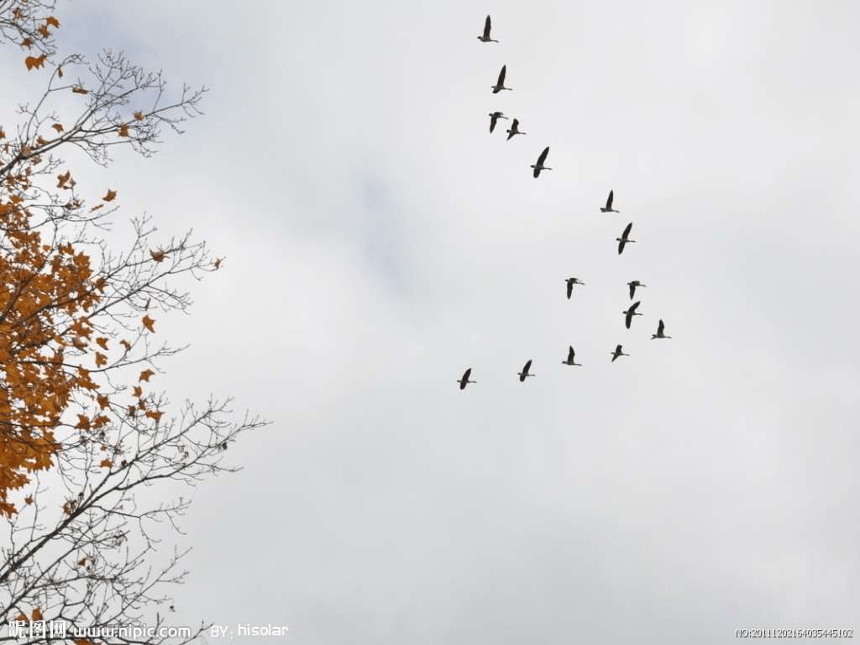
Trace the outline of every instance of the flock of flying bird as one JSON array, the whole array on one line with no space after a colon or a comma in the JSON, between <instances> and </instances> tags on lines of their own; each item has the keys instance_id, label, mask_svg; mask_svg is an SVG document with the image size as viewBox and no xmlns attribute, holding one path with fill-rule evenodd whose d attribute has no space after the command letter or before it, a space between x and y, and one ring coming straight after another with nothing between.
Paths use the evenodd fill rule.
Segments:
<instances>
[{"instance_id":1,"label":"flock of flying bird","mask_svg":"<svg viewBox=\"0 0 860 645\"><path fill-rule=\"evenodd\" d=\"M544 165L550 150L548 145L542 150L535 164L531 165L533 177L537 179L542 171L553 169ZM618 255L622 254L627 244L637 242L629 237L633 225L630 221L617 239L618 245ZM491 88L494 95L504 91L510 91L513 89L505 86L507 66L503 64L496 82ZM637 311L641 301L637 300L623 312L626 328L630 329L634 317L644 315ZM483 33L477 37L481 42L500 42L491 37L491 18L488 14L485 21ZM511 126L506 132L508 141L518 135L528 134L519 129L519 119L513 118ZM489 113L490 121L489 132L493 133L500 119L509 119L499 110ZM565 278L568 300L572 297L574 285L586 285L577 277ZM610 191L604 207L599 208L602 213L618 213L621 212L613 208L614 190ZM530 372L533 360L529 359L518 374L519 381L523 382L529 377L536 376ZM460 390L464 390L468 384L478 382L471 380L472 367L469 367L458 381ZM632 280L628 284L630 300L634 298L637 288L643 288L647 286L638 280ZM575 361L575 349L570 345L567 357L562 363L569 366L583 366ZM665 325L661 318L656 332L650 339L671 339L664 334ZM611 362L622 356L630 356L623 352L622 344L618 344L612 354Z\"/></svg>"}]
</instances>

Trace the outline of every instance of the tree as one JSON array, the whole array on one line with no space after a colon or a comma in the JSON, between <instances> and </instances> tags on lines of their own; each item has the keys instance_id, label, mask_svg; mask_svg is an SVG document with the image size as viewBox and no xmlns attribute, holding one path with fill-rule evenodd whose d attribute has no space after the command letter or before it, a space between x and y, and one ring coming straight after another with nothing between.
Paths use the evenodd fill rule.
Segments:
<instances>
[{"instance_id":1,"label":"tree","mask_svg":"<svg viewBox=\"0 0 860 645\"><path fill-rule=\"evenodd\" d=\"M224 452L240 433L266 424L254 416L230 421L229 401L210 400L200 406L187 402L169 418L167 397L150 389L164 359L184 349L155 343L157 319L165 312L189 309L190 295L176 287L177 278L186 274L198 279L222 266L191 234L157 244L150 218L133 218L134 243L120 252L110 248L102 235L119 206L118 192L106 186L86 196L58 154L74 146L102 167L110 164L112 146L126 146L147 157L152 154L165 127L181 134L181 123L197 114L205 90L186 87L171 101L161 73L150 73L130 63L122 53L105 50L91 66L78 54L56 61L54 2L45 0L0 0L0 40L25 49L24 68L46 77L46 89L36 102L19 106L19 124L0 128L0 370L0 512L9 540L0 553L0 620L60 621L72 636L76 630L139 628L153 606L171 601L162 588L186 576L176 568L185 551L177 551L158 564L158 524L174 527L189 503L182 498L148 506L139 493L145 487L177 481L192 485L218 472L236 470L223 463ZM72 93L79 104L76 114L60 116L53 106L63 93ZM134 642L163 643L164 635L150 634ZM160 614L149 626L159 628L164 622ZM198 631L179 640L187 641L199 635Z\"/></svg>"}]
</instances>

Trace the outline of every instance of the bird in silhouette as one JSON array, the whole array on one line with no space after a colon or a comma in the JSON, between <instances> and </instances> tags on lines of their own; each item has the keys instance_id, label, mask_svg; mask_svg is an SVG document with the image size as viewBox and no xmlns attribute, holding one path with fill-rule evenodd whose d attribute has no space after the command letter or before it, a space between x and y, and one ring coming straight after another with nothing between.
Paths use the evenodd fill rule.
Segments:
<instances>
[{"instance_id":1,"label":"bird in silhouette","mask_svg":"<svg viewBox=\"0 0 860 645\"><path fill-rule=\"evenodd\" d=\"M601 212L607 213L608 212L620 213L621 212L612 208L614 196L614 192L615 191L611 190L608 196L605 206L600 208Z\"/></svg>"},{"instance_id":2,"label":"bird in silhouette","mask_svg":"<svg viewBox=\"0 0 860 645\"><path fill-rule=\"evenodd\" d=\"M460 390L464 390L469 383L476 383L476 381L469 380L472 370L470 366L464 373L462 377L458 381Z\"/></svg>"},{"instance_id":3,"label":"bird in silhouette","mask_svg":"<svg viewBox=\"0 0 860 645\"><path fill-rule=\"evenodd\" d=\"M562 361L563 364L571 366L580 366L582 365L575 362L575 352L573 347L569 345L569 350L568 355L566 360Z\"/></svg>"},{"instance_id":4,"label":"bird in silhouette","mask_svg":"<svg viewBox=\"0 0 860 645\"><path fill-rule=\"evenodd\" d=\"M519 124L519 120L516 118L514 118L511 125L511 128L506 131L508 135L507 139L508 141L517 135L523 135L527 134L527 133L518 129Z\"/></svg>"},{"instance_id":5,"label":"bird in silhouette","mask_svg":"<svg viewBox=\"0 0 860 645\"><path fill-rule=\"evenodd\" d=\"M629 354L623 353L621 344L619 344L618 346L617 344L615 351L611 353L612 357L611 362L614 362L618 357L623 356L629 356Z\"/></svg>"},{"instance_id":6,"label":"bird in silhouette","mask_svg":"<svg viewBox=\"0 0 860 645\"><path fill-rule=\"evenodd\" d=\"M643 288L647 286L643 284L638 280L634 280L627 283L629 290L629 294L631 301L636 293L635 292L637 288Z\"/></svg>"},{"instance_id":7,"label":"bird in silhouette","mask_svg":"<svg viewBox=\"0 0 860 645\"><path fill-rule=\"evenodd\" d=\"M618 255L622 254L624 248L627 243L634 243L637 241L629 239L629 235L632 228L632 221L626 227L623 232L621 237L615 240L619 242L618 249Z\"/></svg>"},{"instance_id":8,"label":"bird in silhouette","mask_svg":"<svg viewBox=\"0 0 860 645\"><path fill-rule=\"evenodd\" d=\"M506 90L511 91L513 88L505 87L504 84L506 73L506 65L503 65L499 74L496 85L492 86L493 94L497 94L501 91Z\"/></svg>"},{"instance_id":9,"label":"bird in silhouette","mask_svg":"<svg viewBox=\"0 0 860 645\"><path fill-rule=\"evenodd\" d=\"M622 312L625 316L625 325L627 329L630 329L633 316L644 315L636 311L640 304L640 301L636 301L630 308Z\"/></svg>"},{"instance_id":10,"label":"bird in silhouette","mask_svg":"<svg viewBox=\"0 0 860 645\"><path fill-rule=\"evenodd\" d=\"M477 37L480 41L485 42L493 42L498 43L499 41L491 38L491 19L490 15L487 15L484 26L483 34Z\"/></svg>"},{"instance_id":11,"label":"bird in silhouette","mask_svg":"<svg viewBox=\"0 0 860 645\"><path fill-rule=\"evenodd\" d=\"M574 285L586 285L578 278L574 277L570 277L565 279L567 290L567 299L570 299L572 295Z\"/></svg>"},{"instance_id":12,"label":"bird in silhouette","mask_svg":"<svg viewBox=\"0 0 860 645\"><path fill-rule=\"evenodd\" d=\"M530 358L525 364L521 372L518 372L520 382L525 382L526 378L535 376L534 374L530 374L529 371L533 362Z\"/></svg>"},{"instance_id":13,"label":"bird in silhouette","mask_svg":"<svg viewBox=\"0 0 860 645\"><path fill-rule=\"evenodd\" d=\"M489 113L490 119L490 126L489 130L491 134L496 126L498 119L509 119L500 111L496 111Z\"/></svg>"},{"instance_id":14,"label":"bird in silhouette","mask_svg":"<svg viewBox=\"0 0 860 645\"><path fill-rule=\"evenodd\" d=\"M549 149L548 145L541 153L538 158L536 164L531 165L530 167L533 168L533 177L538 178L542 170L552 170L552 168L545 166L544 163L548 155L550 147Z\"/></svg>"},{"instance_id":15,"label":"bird in silhouette","mask_svg":"<svg viewBox=\"0 0 860 645\"><path fill-rule=\"evenodd\" d=\"M652 335L651 339L671 339L671 337L664 334L664 323L662 319L660 319L658 325L657 333Z\"/></svg>"}]
</instances>

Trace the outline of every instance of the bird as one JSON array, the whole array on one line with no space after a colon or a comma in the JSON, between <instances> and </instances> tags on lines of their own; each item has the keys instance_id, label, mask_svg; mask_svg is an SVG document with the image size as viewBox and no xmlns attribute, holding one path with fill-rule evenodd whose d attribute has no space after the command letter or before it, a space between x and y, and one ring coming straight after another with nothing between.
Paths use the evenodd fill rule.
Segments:
<instances>
[{"instance_id":1,"label":"bird","mask_svg":"<svg viewBox=\"0 0 860 645\"><path fill-rule=\"evenodd\" d=\"M542 152L538 158L536 164L530 166L533 170L533 177L538 178L542 170L552 170L552 168L543 165L548 155L550 147L548 145Z\"/></svg>"},{"instance_id":2,"label":"bird","mask_svg":"<svg viewBox=\"0 0 860 645\"><path fill-rule=\"evenodd\" d=\"M487 15L484 26L483 34L476 37L483 42L493 42L498 43L499 41L491 38L491 19L490 15Z\"/></svg>"},{"instance_id":3,"label":"bird","mask_svg":"<svg viewBox=\"0 0 860 645\"><path fill-rule=\"evenodd\" d=\"M622 254L624 248L627 243L633 243L637 241L628 239L629 234L632 228L632 221L626 227L623 232L621 237L615 240L619 242L618 249L618 255Z\"/></svg>"},{"instance_id":4,"label":"bird","mask_svg":"<svg viewBox=\"0 0 860 645\"><path fill-rule=\"evenodd\" d=\"M526 378L535 376L534 374L530 374L529 371L531 367L532 363L532 359L529 359L525 364L521 372L518 373L520 382L524 382Z\"/></svg>"},{"instance_id":5,"label":"bird","mask_svg":"<svg viewBox=\"0 0 860 645\"><path fill-rule=\"evenodd\" d=\"M662 319L660 319L658 325L657 333L652 335L652 339L671 339L671 337L664 335L664 323Z\"/></svg>"},{"instance_id":6,"label":"bird","mask_svg":"<svg viewBox=\"0 0 860 645\"><path fill-rule=\"evenodd\" d=\"M519 122L517 118L514 118L511 125L511 128L507 130L508 136L506 140L510 140L515 136L519 134L523 135L527 134L527 133L518 129Z\"/></svg>"},{"instance_id":7,"label":"bird","mask_svg":"<svg viewBox=\"0 0 860 645\"><path fill-rule=\"evenodd\" d=\"M493 94L499 93L500 91L505 90L511 91L513 88L505 87L504 84L506 73L506 65L503 65L499 74L496 85L492 86Z\"/></svg>"},{"instance_id":8,"label":"bird","mask_svg":"<svg viewBox=\"0 0 860 645\"><path fill-rule=\"evenodd\" d=\"M496 126L498 119L509 119L500 111L495 111L489 114L491 119L489 132L492 133Z\"/></svg>"},{"instance_id":9,"label":"bird","mask_svg":"<svg viewBox=\"0 0 860 645\"><path fill-rule=\"evenodd\" d=\"M570 278L566 278L565 281L567 285L567 299L570 299L573 291L573 286L577 284L582 285L586 284L576 277L572 277Z\"/></svg>"},{"instance_id":10,"label":"bird","mask_svg":"<svg viewBox=\"0 0 860 645\"><path fill-rule=\"evenodd\" d=\"M639 280L634 280L627 283L629 291L631 301L635 294L636 288L639 287L643 288L647 286L643 284Z\"/></svg>"},{"instance_id":11,"label":"bird","mask_svg":"<svg viewBox=\"0 0 860 645\"><path fill-rule=\"evenodd\" d=\"M567 358L565 361L562 361L563 364L571 366L583 366L575 362L575 352L573 347L569 345L569 350Z\"/></svg>"},{"instance_id":12,"label":"bird","mask_svg":"<svg viewBox=\"0 0 860 645\"><path fill-rule=\"evenodd\" d=\"M612 357L611 362L614 362L618 357L623 356L629 356L629 354L627 354L623 353L621 344L618 344L615 349L614 352L611 352Z\"/></svg>"},{"instance_id":13,"label":"bird","mask_svg":"<svg viewBox=\"0 0 860 645\"><path fill-rule=\"evenodd\" d=\"M639 305L640 305L640 301L636 301L628 310L622 312L625 316L625 324L627 329L630 329L631 324L633 316L640 315L638 316L644 315L636 311Z\"/></svg>"},{"instance_id":14,"label":"bird","mask_svg":"<svg viewBox=\"0 0 860 645\"><path fill-rule=\"evenodd\" d=\"M614 191L610 190L606 203L605 207L600 208L601 212L612 212L619 213L621 212L612 208L614 196Z\"/></svg>"},{"instance_id":15,"label":"bird","mask_svg":"<svg viewBox=\"0 0 860 645\"><path fill-rule=\"evenodd\" d=\"M469 383L476 383L476 381L469 380L472 370L470 366L464 373L462 377L458 380L459 384L460 390L464 390Z\"/></svg>"}]
</instances>

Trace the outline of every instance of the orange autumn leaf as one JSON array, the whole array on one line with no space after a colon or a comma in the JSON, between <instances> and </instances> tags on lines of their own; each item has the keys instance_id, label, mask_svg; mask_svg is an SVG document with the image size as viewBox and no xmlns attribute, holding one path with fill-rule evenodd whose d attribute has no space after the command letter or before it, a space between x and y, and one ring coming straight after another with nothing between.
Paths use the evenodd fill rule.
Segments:
<instances>
[{"instance_id":1,"label":"orange autumn leaf","mask_svg":"<svg viewBox=\"0 0 860 645\"><path fill-rule=\"evenodd\" d=\"M91 427L90 420L86 415L77 414L79 420L75 428L78 429L88 430Z\"/></svg>"},{"instance_id":2,"label":"orange autumn leaf","mask_svg":"<svg viewBox=\"0 0 860 645\"><path fill-rule=\"evenodd\" d=\"M33 42L29 37L27 37L21 42L21 46L24 47L31 48L34 43Z\"/></svg>"},{"instance_id":3,"label":"orange autumn leaf","mask_svg":"<svg viewBox=\"0 0 860 645\"><path fill-rule=\"evenodd\" d=\"M132 349L132 346L130 342L124 339L119 342L125 347L125 348L128 352Z\"/></svg>"},{"instance_id":4,"label":"orange autumn leaf","mask_svg":"<svg viewBox=\"0 0 860 645\"><path fill-rule=\"evenodd\" d=\"M107 357L103 354L97 351L95 359L96 365L98 367L104 366L103 365L107 364Z\"/></svg>"},{"instance_id":5,"label":"orange autumn leaf","mask_svg":"<svg viewBox=\"0 0 860 645\"><path fill-rule=\"evenodd\" d=\"M142 323L146 329L155 334L154 325L155 320L150 318L148 315L145 315L142 320Z\"/></svg>"},{"instance_id":6,"label":"orange autumn leaf","mask_svg":"<svg viewBox=\"0 0 860 645\"><path fill-rule=\"evenodd\" d=\"M27 622L27 620L28 620L26 615L22 613L20 613L15 617L15 621L18 622Z\"/></svg>"},{"instance_id":7,"label":"orange autumn leaf","mask_svg":"<svg viewBox=\"0 0 860 645\"><path fill-rule=\"evenodd\" d=\"M136 413L136 407L132 405L128 406L127 413L128 417L134 417Z\"/></svg>"},{"instance_id":8,"label":"orange autumn leaf","mask_svg":"<svg viewBox=\"0 0 860 645\"><path fill-rule=\"evenodd\" d=\"M158 251L154 251L150 250L150 254L153 259L157 262L159 263L163 261L165 257L165 252L160 250Z\"/></svg>"},{"instance_id":9,"label":"orange autumn leaf","mask_svg":"<svg viewBox=\"0 0 860 645\"><path fill-rule=\"evenodd\" d=\"M67 183L71 180L71 174L69 170L66 173L58 175L58 181L57 188L65 188Z\"/></svg>"},{"instance_id":10,"label":"orange autumn leaf","mask_svg":"<svg viewBox=\"0 0 860 645\"><path fill-rule=\"evenodd\" d=\"M107 459L105 459L100 462L99 466L101 467L105 467L110 468L113 464L112 460Z\"/></svg>"},{"instance_id":11,"label":"orange autumn leaf","mask_svg":"<svg viewBox=\"0 0 860 645\"><path fill-rule=\"evenodd\" d=\"M137 111L133 113L134 118L137 120L143 120L144 116L143 112L139 111Z\"/></svg>"},{"instance_id":12,"label":"orange autumn leaf","mask_svg":"<svg viewBox=\"0 0 860 645\"><path fill-rule=\"evenodd\" d=\"M62 67L58 67L57 70L58 77L62 79L63 75Z\"/></svg>"},{"instance_id":13,"label":"orange autumn leaf","mask_svg":"<svg viewBox=\"0 0 860 645\"><path fill-rule=\"evenodd\" d=\"M58 123L52 124L52 128L56 130L59 133L63 133L64 129L62 125Z\"/></svg>"},{"instance_id":14,"label":"orange autumn leaf","mask_svg":"<svg viewBox=\"0 0 860 645\"><path fill-rule=\"evenodd\" d=\"M116 191L109 189L107 192L106 196L101 199L106 202L110 202L114 200L117 194Z\"/></svg>"},{"instance_id":15,"label":"orange autumn leaf","mask_svg":"<svg viewBox=\"0 0 860 645\"><path fill-rule=\"evenodd\" d=\"M118 134L122 137L128 137L129 135L129 130L127 125L125 124L124 124L120 126Z\"/></svg>"},{"instance_id":16,"label":"orange autumn leaf","mask_svg":"<svg viewBox=\"0 0 860 645\"><path fill-rule=\"evenodd\" d=\"M50 141L44 139L40 134L37 138L35 143L40 147L48 144L49 142Z\"/></svg>"},{"instance_id":17,"label":"orange autumn leaf","mask_svg":"<svg viewBox=\"0 0 860 645\"><path fill-rule=\"evenodd\" d=\"M105 337L98 337L96 340L97 344L101 347L106 350L108 349L108 339Z\"/></svg>"},{"instance_id":18,"label":"orange autumn leaf","mask_svg":"<svg viewBox=\"0 0 860 645\"><path fill-rule=\"evenodd\" d=\"M158 423L160 419L164 412L159 411L149 410L145 414L145 416L154 420Z\"/></svg>"},{"instance_id":19,"label":"orange autumn leaf","mask_svg":"<svg viewBox=\"0 0 860 645\"><path fill-rule=\"evenodd\" d=\"M223 260L223 258L216 258L214 265L215 270L218 270L220 267Z\"/></svg>"},{"instance_id":20,"label":"orange autumn leaf","mask_svg":"<svg viewBox=\"0 0 860 645\"><path fill-rule=\"evenodd\" d=\"M71 89L73 93L84 94L88 94L88 91L81 86L75 86Z\"/></svg>"},{"instance_id":21,"label":"orange autumn leaf","mask_svg":"<svg viewBox=\"0 0 860 645\"><path fill-rule=\"evenodd\" d=\"M35 57L29 56L25 58L25 64L28 71L37 68L42 68L47 58L47 54L42 54L41 56Z\"/></svg>"},{"instance_id":22,"label":"orange autumn leaf","mask_svg":"<svg viewBox=\"0 0 860 645\"><path fill-rule=\"evenodd\" d=\"M60 22L53 16L48 16L46 19L46 24L58 28L60 27Z\"/></svg>"},{"instance_id":23,"label":"orange autumn leaf","mask_svg":"<svg viewBox=\"0 0 860 645\"><path fill-rule=\"evenodd\" d=\"M143 396L143 391L141 387L139 386L134 386L133 389L133 396L139 398Z\"/></svg>"},{"instance_id":24,"label":"orange autumn leaf","mask_svg":"<svg viewBox=\"0 0 860 645\"><path fill-rule=\"evenodd\" d=\"M148 369L143 371L142 371L139 377L139 381L144 381L148 382L151 376L155 374L154 370Z\"/></svg>"},{"instance_id":25,"label":"orange autumn leaf","mask_svg":"<svg viewBox=\"0 0 860 645\"><path fill-rule=\"evenodd\" d=\"M38 31L43 38L48 38L50 37L50 33L46 25L43 25L38 28Z\"/></svg>"},{"instance_id":26,"label":"orange autumn leaf","mask_svg":"<svg viewBox=\"0 0 860 645\"><path fill-rule=\"evenodd\" d=\"M2 127L0 127L0 139L4 139L6 136L6 135Z\"/></svg>"},{"instance_id":27,"label":"orange autumn leaf","mask_svg":"<svg viewBox=\"0 0 860 645\"><path fill-rule=\"evenodd\" d=\"M104 204L98 204L90 209L91 212L98 210L104 207Z\"/></svg>"},{"instance_id":28,"label":"orange autumn leaf","mask_svg":"<svg viewBox=\"0 0 860 645\"><path fill-rule=\"evenodd\" d=\"M35 608L32 613L32 619L35 623L42 620L42 613L40 609L41 608Z\"/></svg>"},{"instance_id":29,"label":"orange autumn leaf","mask_svg":"<svg viewBox=\"0 0 860 645\"><path fill-rule=\"evenodd\" d=\"M34 500L33 499L32 495L28 495L24 500L27 505L32 505Z\"/></svg>"},{"instance_id":30,"label":"orange autumn leaf","mask_svg":"<svg viewBox=\"0 0 860 645\"><path fill-rule=\"evenodd\" d=\"M107 396L99 394L97 397L97 401L101 409L104 409L109 406L109 399Z\"/></svg>"}]
</instances>

